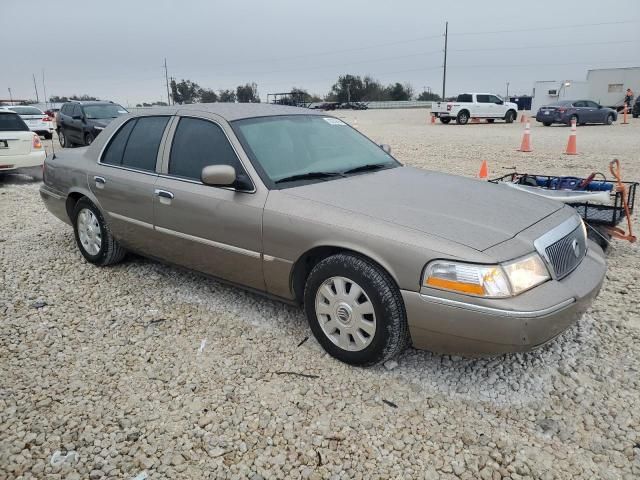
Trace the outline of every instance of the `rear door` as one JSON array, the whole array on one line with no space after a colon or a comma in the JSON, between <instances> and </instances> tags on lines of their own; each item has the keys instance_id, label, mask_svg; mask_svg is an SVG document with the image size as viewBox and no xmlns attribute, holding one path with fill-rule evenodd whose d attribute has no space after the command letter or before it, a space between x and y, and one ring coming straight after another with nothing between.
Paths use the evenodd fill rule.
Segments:
<instances>
[{"instance_id":1,"label":"rear door","mask_svg":"<svg viewBox=\"0 0 640 480\"><path fill-rule=\"evenodd\" d=\"M81 107L79 104L71 104L71 113L69 117L67 117L68 127L64 129L68 139L74 143L81 144L85 141L82 137L82 115L83 115Z\"/></svg>"},{"instance_id":2,"label":"rear door","mask_svg":"<svg viewBox=\"0 0 640 480\"><path fill-rule=\"evenodd\" d=\"M155 244L153 229L154 187L158 176L156 170L162 155L162 147L171 116L144 116L131 119L124 123L109 140L93 170L88 172L90 188L97 199L113 233L120 242L130 249L153 255Z\"/></svg>"},{"instance_id":3,"label":"rear door","mask_svg":"<svg viewBox=\"0 0 640 480\"><path fill-rule=\"evenodd\" d=\"M161 258L230 281L260 290L265 290L262 268L262 217L268 191L262 187L256 190L256 183L252 182L252 190L204 185L200 180L202 169L208 165L230 165L240 174L250 175L246 167L248 159L241 160L241 148L228 124L213 114L202 113L201 117L189 112L180 117L175 126L170 148L166 148L162 173L156 184L155 230L160 234Z\"/></svg>"}]
</instances>

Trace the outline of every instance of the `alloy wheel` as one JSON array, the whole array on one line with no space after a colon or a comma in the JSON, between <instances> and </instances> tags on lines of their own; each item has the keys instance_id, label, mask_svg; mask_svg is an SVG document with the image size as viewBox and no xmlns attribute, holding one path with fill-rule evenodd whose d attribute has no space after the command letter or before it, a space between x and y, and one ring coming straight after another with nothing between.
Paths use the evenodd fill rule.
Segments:
<instances>
[{"instance_id":1,"label":"alloy wheel","mask_svg":"<svg viewBox=\"0 0 640 480\"><path fill-rule=\"evenodd\" d=\"M102 236L99 222L95 214L90 209L84 208L79 212L77 219L77 229L81 245L87 253L94 256L98 254L102 246Z\"/></svg>"}]
</instances>

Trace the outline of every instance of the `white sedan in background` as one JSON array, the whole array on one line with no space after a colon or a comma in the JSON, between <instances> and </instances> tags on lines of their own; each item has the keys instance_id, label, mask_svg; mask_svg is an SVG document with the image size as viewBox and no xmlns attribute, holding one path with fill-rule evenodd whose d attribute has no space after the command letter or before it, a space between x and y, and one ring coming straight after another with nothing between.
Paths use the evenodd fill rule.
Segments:
<instances>
[{"instance_id":1,"label":"white sedan in background","mask_svg":"<svg viewBox=\"0 0 640 480\"><path fill-rule=\"evenodd\" d=\"M36 107L30 106L11 106L7 107L0 107L3 110L8 110L17 113L25 122L31 131L43 136L47 139L51 139L54 131L54 119Z\"/></svg>"},{"instance_id":2,"label":"white sedan in background","mask_svg":"<svg viewBox=\"0 0 640 480\"><path fill-rule=\"evenodd\" d=\"M44 162L46 154L39 136L35 133L31 131L27 125L17 113L6 109L0 109L0 174L6 172L12 172L20 169L26 173L39 179L42 175L42 166Z\"/></svg>"}]
</instances>

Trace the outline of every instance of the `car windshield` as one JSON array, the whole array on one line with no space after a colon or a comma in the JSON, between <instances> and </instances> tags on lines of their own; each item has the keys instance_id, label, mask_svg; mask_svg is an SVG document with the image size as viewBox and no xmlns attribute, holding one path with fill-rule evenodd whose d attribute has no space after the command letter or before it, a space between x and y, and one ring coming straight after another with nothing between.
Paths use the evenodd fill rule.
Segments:
<instances>
[{"instance_id":1,"label":"car windshield","mask_svg":"<svg viewBox=\"0 0 640 480\"><path fill-rule=\"evenodd\" d=\"M87 119L100 119L115 118L119 116L128 114L128 111L123 107L119 105L115 104L107 104L103 105L84 105L84 111Z\"/></svg>"},{"instance_id":2,"label":"car windshield","mask_svg":"<svg viewBox=\"0 0 640 480\"><path fill-rule=\"evenodd\" d=\"M337 118L311 115L294 115L290 116L263 117L246 119L233 122L233 127L245 149L255 163L267 183L286 185L290 182L301 181L325 181L330 178L338 178L342 175L398 166L397 161L369 139Z\"/></svg>"},{"instance_id":3,"label":"car windshield","mask_svg":"<svg viewBox=\"0 0 640 480\"><path fill-rule=\"evenodd\" d=\"M20 115L44 115L43 112L38 109L39 108L24 106L14 106L16 107L11 107L11 111L12 110Z\"/></svg>"},{"instance_id":4,"label":"car windshield","mask_svg":"<svg viewBox=\"0 0 640 480\"><path fill-rule=\"evenodd\" d=\"M29 129L22 119L16 113L10 112L4 112L0 111L0 131L28 131Z\"/></svg>"}]
</instances>

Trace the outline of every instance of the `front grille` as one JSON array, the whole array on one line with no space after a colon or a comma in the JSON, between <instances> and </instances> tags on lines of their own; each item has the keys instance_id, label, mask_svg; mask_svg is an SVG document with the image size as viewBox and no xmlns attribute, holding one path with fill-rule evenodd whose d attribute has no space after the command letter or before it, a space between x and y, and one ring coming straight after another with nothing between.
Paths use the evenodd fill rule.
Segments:
<instances>
[{"instance_id":1,"label":"front grille","mask_svg":"<svg viewBox=\"0 0 640 480\"><path fill-rule=\"evenodd\" d=\"M580 264L586 253L586 240L582 227L578 226L575 230L556 242L546 247L545 251L548 259L555 273L556 279L562 279L574 270Z\"/></svg>"}]
</instances>

